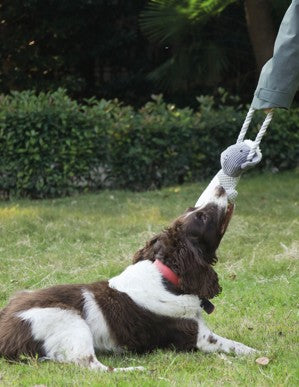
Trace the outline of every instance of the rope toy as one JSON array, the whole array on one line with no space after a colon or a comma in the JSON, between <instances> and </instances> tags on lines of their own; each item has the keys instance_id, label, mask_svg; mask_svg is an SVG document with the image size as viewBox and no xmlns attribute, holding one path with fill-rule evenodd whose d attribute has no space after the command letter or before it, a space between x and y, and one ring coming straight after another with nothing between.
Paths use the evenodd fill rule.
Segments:
<instances>
[{"instance_id":1,"label":"rope toy","mask_svg":"<svg viewBox=\"0 0 299 387\"><path fill-rule=\"evenodd\" d=\"M262 158L262 154L260 150L259 145L273 117L273 109L270 110L265 119L254 141L250 140L244 140L247 131L253 116L255 109L250 108L247 114L236 143L230 146L224 151L221 154L220 163L221 161L221 169L214 177L208 186L196 202L195 207L198 207L208 202L211 196L211 192L216 186L221 185L226 191L230 203L234 203L238 194L236 190L236 187L239 181L241 174L248 169L253 167L259 163Z\"/></svg>"}]
</instances>

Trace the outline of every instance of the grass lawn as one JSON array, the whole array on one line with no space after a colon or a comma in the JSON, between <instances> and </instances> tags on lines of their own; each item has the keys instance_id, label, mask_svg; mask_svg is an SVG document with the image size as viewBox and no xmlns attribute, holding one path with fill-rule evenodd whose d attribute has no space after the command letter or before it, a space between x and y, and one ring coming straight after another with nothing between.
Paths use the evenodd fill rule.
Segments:
<instances>
[{"instance_id":1,"label":"grass lawn","mask_svg":"<svg viewBox=\"0 0 299 387\"><path fill-rule=\"evenodd\" d=\"M213 301L217 310L211 315L205 315L206 322L217 334L240 341L261 351L260 356L266 356L271 360L267 366L261 366L255 363L256 357L240 358L215 354L207 355L200 352L188 353L177 353L171 350L159 351L141 356L129 353L125 355L99 355L100 359L105 365L118 366L143 365L148 370L144 373L102 374L89 371L70 365L43 363L32 360L26 363L9 363L0 358L0 385L6 386L13 385L31 386L42 384L49 386L92 386L107 385L130 386L206 385L289 386L299 385L298 372L298 307L299 205L299 175L290 172L272 175L266 174L242 178L234 217L218 251L219 261L216 267L223 289L222 294ZM117 274L130 263L132 255L147 239L167 225L186 208L193 205L206 183L167 188L160 191L137 193L118 191L107 191L61 199L37 201L18 200L0 203L0 306L4 305L11 294L20 289L44 287L62 283L90 282L107 278Z\"/></svg>"}]
</instances>

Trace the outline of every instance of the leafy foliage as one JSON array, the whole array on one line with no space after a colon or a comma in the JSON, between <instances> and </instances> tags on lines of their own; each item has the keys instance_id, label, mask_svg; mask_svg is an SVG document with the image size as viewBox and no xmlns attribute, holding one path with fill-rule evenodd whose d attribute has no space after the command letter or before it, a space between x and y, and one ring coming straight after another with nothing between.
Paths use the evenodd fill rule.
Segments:
<instances>
[{"instance_id":1,"label":"leafy foliage","mask_svg":"<svg viewBox=\"0 0 299 387\"><path fill-rule=\"evenodd\" d=\"M161 96L153 96L153 100L136 111L130 106L125 106L116 100L103 100L90 99L81 104L69 98L61 88L55 92L35 94L31 91L15 92L10 95L0 97L0 193L4 191L16 195L36 198L67 195L77 191L110 187L140 190L165 186L210 177L219 169L220 152L235 141L245 116L245 111L237 107L238 100L222 91L216 107L214 97L199 97L200 108L197 112L189 108L179 109L175 105L166 103ZM298 151L298 108L290 112L278 111L262 143L264 161L259 168L278 169L288 169L296 166ZM262 114L256 118L254 128L248 136L253 139L257 130L257 122L261 122L263 118ZM235 107L225 105L232 101Z\"/></svg>"},{"instance_id":2,"label":"leafy foliage","mask_svg":"<svg viewBox=\"0 0 299 387\"><path fill-rule=\"evenodd\" d=\"M145 0L132 1L120 0L46 0L42 1L30 0L9 0L1 3L0 36L0 92L8 93L12 90L33 89L37 91L53 91L60 87L66 88L71 96L81 100L95 95L100 98L112 99L116 97L135 106L142 106L152 93L158 94L163 92L168 101L175 101L183 107L195 102L195 96L204 93L213 95L219 84L249 100L256 82L255 62L247 31L243 3L230 0L159 0L152 2ZM278 26L289 3L287 0L274 0L270 5L276 26ZM140 19L142 28L145 34L140 30Z\"/></svg>"},{"instance_id":3,"label":"leafy foliage","mask_svg":"<svg viewBox=\"0 0 299 387\"><path fill-rule=\"evenodd\" d=\"M12 95L1 98L0 133L0 151L1 155L0 172L0 188L7 190L11 190L17 194L23 196L40 197L65 195L71 193L75 187L88 186L93 165L97 163L95 159L101 152L99 127L92 125L94 117L91 113L87 122L85 118L85 113L76 102L67 97L63 89L53 93L41 93L37 96L32 92L12 93Z\"/></svg>"},{"instance_id":4,"label":"leafy foliage","mask_svg":"<svg viewBox=\"0 0 299 387\"><path fill-rule=\"evenodd\" d=\"M206 0L202 1L198 0L187 0L183 1L171 0L151 0L144 11L141 14L141 24L143 29L152 40L164 43L170 38L179 39L181 34L191 23L198 22L202 28L204 24L213 17L219 15L227 6L236 0Z\"/></svg>"},{"instance_id":5,"label":"leafy foliage","mask_svg":"<svg viewBox=\"0 0 299 387\"><path fill-rule=\"evenodd\" d=\"M183 1L175 0L151 0L141 15L141 28L149 39L162 45L166 45L170 52L169 57L149 74L149 79L155 81L164 89L173 91L178 90L183 91L187 89L190 91L200 85L215 85L229 66L229 47L231 39L224 41L221 30L227 30L228 17L218 18L228 5L235 2L235 0L227 0L223 1L215 0L187 0Z\"/></svg>"},{"instance_id":6,"label":"leafy foliage","mask_svg":"<svg viewBox=\"0 0 299 387\"><path fill-rule=\"evenodd\" d=\"M144 38L138 29L138 16L147 0L140 0L136 2L120 0L113 1L95 0L46 0L42 1L30 0L11 0L1 3L0 38L0 90L6 93L12 90L34 89L38 91L44 91L55 90L59 87L67 88L73 96L82 98L97 95L106 98L112 98L116 95L120 98L126 100L135 100L147 90L145 76L148 67L147 48Z\"/></svg>"}]
</instances>

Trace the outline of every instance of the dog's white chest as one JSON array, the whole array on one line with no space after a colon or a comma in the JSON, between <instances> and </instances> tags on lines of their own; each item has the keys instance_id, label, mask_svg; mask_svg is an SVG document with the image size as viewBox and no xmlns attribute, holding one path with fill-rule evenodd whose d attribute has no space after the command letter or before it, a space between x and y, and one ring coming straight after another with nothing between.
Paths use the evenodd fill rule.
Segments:
<instances>
[{"instance_id":1,"label":"dog's white chest","mask_svg":"<svg viewBox=\"0 0 299 387\"><path fill-rule=\"evenodd\" d=\"M162 276L161 274L151 261L142 261L130 266L123 272L119 275L109 280L109 286L117 290L125 293L138 305L156 314L177 318L196 318L200 309L200 302L197 296L189 295L175 295L166 290L162 282Z\"/></svg>"}]
</instances>

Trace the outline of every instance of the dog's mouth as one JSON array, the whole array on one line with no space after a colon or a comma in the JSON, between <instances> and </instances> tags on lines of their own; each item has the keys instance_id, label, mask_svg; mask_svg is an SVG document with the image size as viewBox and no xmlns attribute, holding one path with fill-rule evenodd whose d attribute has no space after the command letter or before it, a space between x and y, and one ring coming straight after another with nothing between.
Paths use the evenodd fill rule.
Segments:
<instances>
[{"instance_id":1,"label":"dog's mouth","mask_svg":"<svg viewBox=\"0 0 299 387\"><path fill-rule=\"evenodd\" d=\"M225 235L224 234L227 228L231 218L233 214L234 208L234 204L230 203L229 203L227 207L227 209L224 218L221 228L221 235Z\"/></svg>"}]
</instances>

